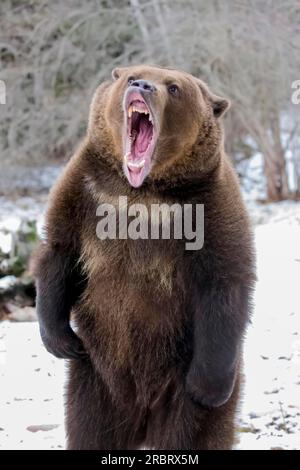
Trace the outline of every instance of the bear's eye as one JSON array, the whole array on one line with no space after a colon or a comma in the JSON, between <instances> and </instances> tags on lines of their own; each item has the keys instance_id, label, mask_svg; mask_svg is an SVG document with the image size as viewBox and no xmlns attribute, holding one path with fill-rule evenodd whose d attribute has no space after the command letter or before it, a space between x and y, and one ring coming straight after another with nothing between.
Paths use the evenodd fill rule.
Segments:
<instances>
[{"instance_id":1,"label":"bear's eye","mask_svg":"<svg viewBox=\"0 0 300 470\"><path fill-rule=\"evenodd\" d=\"M128 79L128 85L131 85L135 80L136 79L132 76L131 75Z\"/></svg>"},{"instance_id":2,"label":"bear's eye","mask_svg":"<svg viewBox=\"0 0 300 470\"><path fill-rule=\"evenodd\" d=\"M169 93L174 95L178 93L179 91L179 89L177 85L173 84L169 85L168 86L168 91Z\"/></svg>"}]
</instances>

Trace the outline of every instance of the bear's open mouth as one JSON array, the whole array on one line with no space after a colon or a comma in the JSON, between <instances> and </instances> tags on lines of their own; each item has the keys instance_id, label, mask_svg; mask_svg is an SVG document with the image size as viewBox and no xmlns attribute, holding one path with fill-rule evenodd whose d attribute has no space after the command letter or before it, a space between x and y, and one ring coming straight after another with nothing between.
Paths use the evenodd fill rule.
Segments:
<instances>
[{"instance_id":1,"label":"bear's open mouth","mask_svg":"<svg viewBox=\"0 0 300 470\"><path fill-rule=\"evenodd\" d=\"M152 163L152 159L155 143L155 134L153 116L149 107L144 98L140 92L128 90L125 99L125 104L124 108L125 114L125 152L123 166L125 174L129 182L133 187L137 187L141 186L144 180L150 171Z\"/></svg>"}]
</instances>

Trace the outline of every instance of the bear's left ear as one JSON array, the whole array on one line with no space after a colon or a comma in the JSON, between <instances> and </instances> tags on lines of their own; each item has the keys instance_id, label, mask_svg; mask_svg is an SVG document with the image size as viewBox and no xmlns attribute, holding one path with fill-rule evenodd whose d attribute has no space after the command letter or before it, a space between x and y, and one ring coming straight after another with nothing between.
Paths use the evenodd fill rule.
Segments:
<instances>
[{"instance_id":1,"label":"bear's left ear","mask_svg":"<svg viewBox=\"0 0 300 470\"><path fill-rule=\"evenodd\" d=\"M112 78L115 80L117 80L127 69L124 67L119 67L112 70Z\"/></svg>"},{"instance_id":2,"label":"bear's left ear","mask_svg":"<svg viewBox=\"0 0 300 470\"><path fill-rule=\"evenodd\" d=\"M227 110L229 109L230 105L230 101L227 99L221 97L212 93L206 84L199 79L197 79L198 84L201 90L203 95L207 98L212 107L214 115L217 119L224 115Z\"/></svg>"},{"instance_id":3,"label":"bear's left ear","mask_svg":"<svg viewBox=\"0 0 300 470\"><path fill-rule=\"evenodd\" d=\"M210 101L211 101L214 114L214 116L218 118L224 115L226 112L230 107L230 102L229 100L216 95L210 93Z\"/></svg>"}]
</instances>

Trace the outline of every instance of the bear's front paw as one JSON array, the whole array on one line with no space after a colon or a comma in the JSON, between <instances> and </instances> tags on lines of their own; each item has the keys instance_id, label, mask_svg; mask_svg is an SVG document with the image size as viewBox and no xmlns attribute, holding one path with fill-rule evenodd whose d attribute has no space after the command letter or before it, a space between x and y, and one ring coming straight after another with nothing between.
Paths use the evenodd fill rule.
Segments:
<instances>
[{"instance_id":1,"label":"bear's front paw","mask_svg":"<svg viewBox=\"0 0 300 470\"><path fill-rule=\"evenodd\" d=\"M232 394L235 382L235 370L232 371L225 375L219 376L215 376L212 374L205 376L202 374L201 370L192 366L188 372L186 379L186 391L188 395L192 400L194 402L206 408L216 408L221 406L226 403Z\"/></svg>"},{"instance_id":2,"label":"bear's front paw","mask_svg":"<svg viewBox=\"0 0 300 470\"><path fill-rule=\"evenodd\" d=\"M87 357L87 353L84 348L83 344L81 340L74 332L68 324L61 329L50 334L42 327L40 329L42 340L48 352L49 352L58 358L69 359L75 359Z\"/></svg>"}]
</instances>

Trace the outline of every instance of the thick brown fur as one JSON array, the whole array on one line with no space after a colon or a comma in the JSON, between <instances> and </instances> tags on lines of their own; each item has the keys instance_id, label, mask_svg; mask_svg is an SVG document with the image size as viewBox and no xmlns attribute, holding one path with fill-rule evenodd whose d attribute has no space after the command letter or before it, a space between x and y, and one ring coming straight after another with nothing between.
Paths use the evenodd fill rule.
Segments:
<instances>
[{"instance_id":1,"label":"thick brown fur","mask_svg":"<svg viewBox=\"0 0 300 470\"><path fill-rule=\"evenodd\" d=\"M229 449L233 446L235 416L240 394L242 343L249 316L251 296L255 277L251 229L241 197L237 178L223 147L223 134L220 118L229 105L227 101L212 94L204 83L188 74L180 71L149 66L138 66L114 70L114 80L106 82L99 87L92 102L87 136L52 192L46 222L46 241L41 246L35 261L38 294L37 303L41 333L47 348L59 357L70 358L66 421L69 449L131 449L143 446L159 449ZM96 208L102 201L117 205L119 195L128 196L128 205L138 201L149 207L153 203L205 204L205 239L203 248L198 251L186 251L184 240L99 240L96 235ZM129 76L148 80L155 84L157 90L152 102L159 126L159 136L154 155L154 166L141 188L135 189L130 186L122 171L122 133L123 119L122 100ZM177 83L180 93L176 98L169 96L166 84ZM76 334L71 330L69 322L71 311L77 326Z\"/></svg>"}]
</instances>

